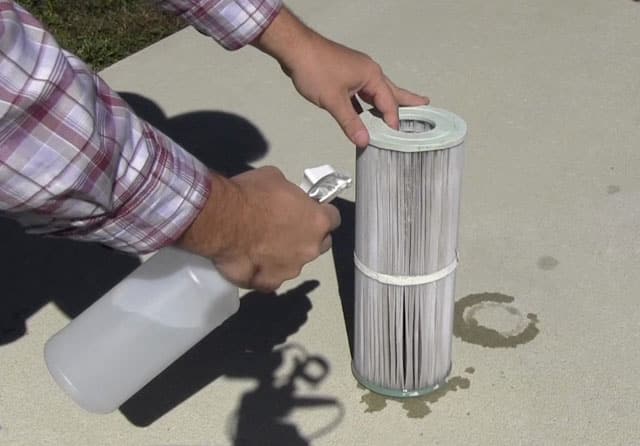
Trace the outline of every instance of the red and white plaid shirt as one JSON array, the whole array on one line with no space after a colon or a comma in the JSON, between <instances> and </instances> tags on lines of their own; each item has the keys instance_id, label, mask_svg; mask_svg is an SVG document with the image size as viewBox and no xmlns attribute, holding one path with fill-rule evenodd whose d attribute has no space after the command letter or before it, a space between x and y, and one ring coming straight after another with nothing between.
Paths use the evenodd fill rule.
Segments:
<instances>
[{"instance_id":1,"label":"red and white plaid shirt","mask_svg":"<svg viewBox=\"0 0 640 446\"><path fill-rule=\"evenodd\" d=\"M139 253L152 251L175 241L196 217L211 192L206 167L153 126L136 116L119 96L78 58L62 49L37 20L13 1L0 0L0 215L17 219L31 232L98 242L120 250ZM280 9L282 0L156 0L160 6L182 16L198 30L211 36L226 48L235 49L247 44L269 25Z\"/></svg>"}]
</instances>

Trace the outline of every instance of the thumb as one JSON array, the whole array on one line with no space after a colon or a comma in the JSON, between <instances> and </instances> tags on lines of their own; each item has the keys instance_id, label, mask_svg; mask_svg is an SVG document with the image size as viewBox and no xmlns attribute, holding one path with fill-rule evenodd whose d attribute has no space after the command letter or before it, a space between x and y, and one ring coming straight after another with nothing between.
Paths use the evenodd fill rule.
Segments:
<instances>
[{"instance_id":1,"label":"thumb","mask_svg":"<svg viewBox=\"0 0 640 446\"><path fill-rule=\"evenodd\" d=\"M363 148L367 146L369 142L369 135L363 123L350 100L348 97L341 97L327 104L326 109L336 120L346 136L359 148Z\"/></svg>"}]
</instances>

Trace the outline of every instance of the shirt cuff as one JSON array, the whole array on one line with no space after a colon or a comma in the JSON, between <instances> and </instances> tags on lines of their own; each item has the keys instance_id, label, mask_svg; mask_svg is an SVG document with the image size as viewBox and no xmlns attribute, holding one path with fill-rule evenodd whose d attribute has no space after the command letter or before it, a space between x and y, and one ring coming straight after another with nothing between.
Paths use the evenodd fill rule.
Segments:
<instances>
[{"instance_id":1,"label":"shirt cuff","mask_svg":"<svg viewBox=\"0 0 640 446\"><path fill-rule=\"evenodd\" d=\"M188 9L182 12L181 17L201 32L212 37L228 50L233 50L241 48L256 39L271 23L281 9L283 4L282 0L207 0L198 2Z\"/></svg>"},{"instance_id":2,"label":"shirt cuff","mask_svg":"<svg viewBox=\"0 0 640 446\"><path fill-rule=\"evenodd\" d=\"M149 155L153 162L150 171L143 173L131 170L123 175L142 175L138 189L126 202L107 217L101 216L94 224L89 220L82 221L82 227L59 232L54 234L79 240L97 242L118 250L138 254L153 252L178 240L196 218L204 206L211 192L210 172L202 163L148 123L143 123L143 138L152 151Z\"/></svg>"}]
</instances>

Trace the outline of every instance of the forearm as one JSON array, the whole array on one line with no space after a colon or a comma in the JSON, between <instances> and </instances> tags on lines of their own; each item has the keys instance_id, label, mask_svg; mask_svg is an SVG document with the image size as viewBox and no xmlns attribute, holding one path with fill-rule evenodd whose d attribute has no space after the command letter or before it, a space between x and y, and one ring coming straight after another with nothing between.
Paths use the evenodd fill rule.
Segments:
<instances>
[{"instance_id":1,"label":"forearm","mask_svg":"<svg viewBox=\"0 0 640 446\"><path fill-rule=\"evenodd\" d=\"M282 6L282 0L154 0L159 7L181 17L200 32L213 38L225 48L231 50L241 48L257 38L271 23L279 13Z\"/></svg>"},{"instance_id":2,"label":"forearm","mask_svg":"<svg viewBox=\"0 0 640 446\"><path fill-rule=\"evenodd\" d=\"M269 27L256 38L251 44L263 52L271 56L279 62L285 68L292 66L295 60L304 56L306 47L307 49L314 39L323 39L320 35L307 26L284 6L278 15L277 15Z\"/></svg>"},{"instance_id":3,"label":"forearm","mask_svg":"<svg viewBox=\"0 0 640 446\"><path fill-rule=\"evenodd\" d=\"M99 242L114 248L134 252L151 251L170 243L179 237L195 218L209 194L209 179L205 167L161 133L135 115L123 100L79 59L63 51L35 18L11 2L0 1L0 93L2 97L0 110L0 213L16 219L32 232Z\"/></svg>"},{"instance_id":4,"label":"forearm","mask_svg":"<svg viewBox=\"0 0 640 446\"><path fill-rule=\"evenodd\" d=\"M238 237L239 230L238 225L242 220L244 201L242 195L237 186L232 181L214 173L210 173L210 186L211 193L195 219L178 240L177 245L182 248L200 255L214 259L224 257L227 253L229 246L233 246Z\"/></svg>"}]
</instances>

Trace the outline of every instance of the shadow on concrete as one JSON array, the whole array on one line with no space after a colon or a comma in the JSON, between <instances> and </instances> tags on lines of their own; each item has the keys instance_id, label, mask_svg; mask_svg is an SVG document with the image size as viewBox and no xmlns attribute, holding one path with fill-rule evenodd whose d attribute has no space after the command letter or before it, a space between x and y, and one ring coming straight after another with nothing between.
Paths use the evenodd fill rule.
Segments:
<instances>
[{"instance_id":1,"label":"shadow on concrete","mask_svg":"<svg viewBox=\"0 0 640 446\"><path fill-rule=\"evenodd\" d=\"M275 347L282 344L305 323L311 304L308 293L317 287L318 282L308 282L282 295L268 295L252 292L243 297L239 312L195 346L122 406L120 410L134 425L146 427L220 376L255 379L259 386L243 395L235 415L235 426L231 435L235 445L274 444L307 445L312 437L304 438L295 425L285 418L295 409L320 406L342 408L337 399L321 397L306 398L295 395L301 386L314 387L330 372L328 362L320 356L309 355L297 346L295 364L285 380L276 382L275 374L285 360L285 352L291 352L292 347ZM95 244L27 235L16 222L0 218L0 243L3 248L2 269L3 284L0 294L0 345L14 341L26 334L26 320L51 300L71 318L78 315L139 265L139 259ZM194 112L168 118L154 102L139 95L123 93L123 97L139 115L153 124L197 157L210 168L226 176L231 176L251 169L249 163L267 154L267 142L256 127L242 117L215 111ZM333 423L317 434L322 434L333 427Z\"/></svg>"},{"instance_id":2,"label":"shadow on concrete","mask_svg":"<svg viewBox=\"0 0 640 446\"><path fill-rule=\"evenodd\" d=\"M167 118L161 108L152 101L145 97L134 93L120 92L121 96L137 114L159 129L199 159L211 169L226 176L233 176L251 169L250 163L260 159L265 156L268 150L268 143L259 130L250 122L242 117L221 111L208 111L190 112Z\"/></svg>"},{"instance_id":3,"label":"shadow on concrete","mask_svg":"<svg viewBox=\"0 0 640 446\"><path fill-rule=\"evenodd\" d=\"M310 355L300 346L293 344L286 344L280 350L272 352L272 367L263 369L266 373L253 377L258 379L258 387L244 395L238 410L232 420L231 437L235 446L276 445L308 445L310 440L320 437L329 432L341 422L344 416L344 408L337 399L324 397L306 397L296 396L297 387L316 387L329 372L329 367L325 359L316 355ZM313 433L302 435L296 426L286 419L294 410L320 407L337 409L336 414L332 421L319 428ZM286 356L294 354L292 369L283 380L282 377L275 378L273 371L282 363Z\"/></svg>"},{"instance_id":4,"label":"shadow on concrete","mask_svg":"<svg viewBox=\"0 0 640 446\"><path fill-rule=\"evenodd\" d=\"M69 240L47 238L25 234L21 226L11 220L0 218L0 246L2 246L2 285L0 289L0 346L17 340L27 333L26 320L49 302L53 302L66 314L71 318L75 317L139 265L137 258L105 248L96 244L82 243Z\"/></svg>"},{"instance_id":5,"label":"shadow on concrete","mask_svg":"<svg viewBox=\"0 0 640 446\"><path fill-rule=\"evenodd\" d=\"M355 203L341 198L336 198L332 203L337 207L340 212L342 219L341 226L333 232L332 237L333 241L332 250L333 257L338 283L339 292L351 356L353 357L354 337L355 290L354 286L355 268L353 259L353 255L355 248Z\"/></svg>"},{"instance_id":6,"label":"shadow on concrete","mask_svg":"<svg viewBox=\"0 0 640 446\"><path fill-rule=\"evenodd\" d=\"M221 376L257 380L258 384L256 388L244 394L236 411L229 434L235 446L246 445L307 445L311 439L324 434L340 421L341 415L332 423L305 438L296 426L285 418L293 411L307 407L335 407L342 415L342 406L336 399L324 397L300 397L295 394L300 388L317 386L329 372L329 363L320 356L307 354L303 349L289 345L279 347L306 322L308 313L312 306L308 294L318 286L318 282L307 282L281 295L252 292L242 297L239 311L131 398L119 410L136 426L148 426L175 407ZM120 93L139 116L143 117L197 157L210 168L226 176L232 176L252 169L249 163L261 159L267 152L269 145L258 129L245 119L228 113L213 111L192 112L168 118L156 104L143 96L129 93ZM285 361L285 356L295 350L294 366L284 378L275 374Z\"/></svg>"},{"instance_id":7,"label":"shadow on concrete","mask_svg":"<svg viewBox=\"0 0 640 446\"><path fill-rule=\"evenodd\" d=\"M294 410L307 407L329 406L341 409L340 403L333 398L317 397L308 398L295 396L300 385L317 386L329 373L329 364L323 357L309 355L299 347L288 345L277 348L302 327L312 306L308 294L318 286L318 281L308 281L283 294L251 292L242 298L239 311L169 367L123 405L119 410L134 424L141 427L149 425L191 396L220 377L250 379L258 381L257 387L245 393L235 414L229 434L235 445L305 445L309 443L295 425L285 418ZM285 377L277 377L276 373L284 363L286 351L295 350L294 367Z\"/></svg>"},{"instance_id":8,"label":"shadow on concrete","mask_svg":"<svg viewBox=\"0 0 640 446\"><path fill-rule=\"evenodd\" d=\"M51 300L69 317L75 317L139 265L137 258L93 244L27 235L19 225L10 220L0 218L0 245L2 249L2 290L0 294L0 345L6 344L22 337L26 332L26 320ZM243 117L216 111L205 111L182 114L169 119L153 101L137 94L123 93L123 97L139 115L167 134L211 168L229 177L250 169L249 163L267 154L267 142L258 129Z\"/></svg>"}]
</instances>

